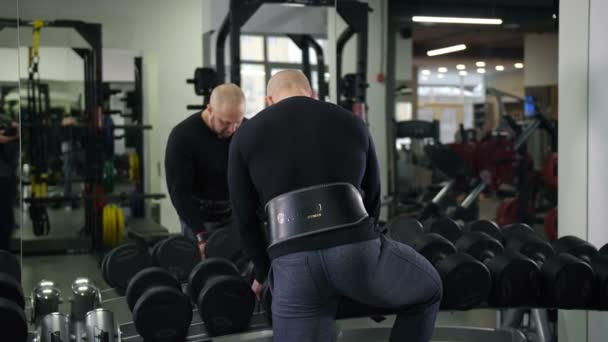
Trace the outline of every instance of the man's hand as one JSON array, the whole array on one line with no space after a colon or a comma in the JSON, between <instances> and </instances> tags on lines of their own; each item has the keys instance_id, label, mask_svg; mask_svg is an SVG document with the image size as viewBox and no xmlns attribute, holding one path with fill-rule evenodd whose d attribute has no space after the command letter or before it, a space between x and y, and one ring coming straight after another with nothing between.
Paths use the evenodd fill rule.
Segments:
<instances>
[{"instance_id":1,"label":"man's hand","mask_svg":"<svg viewBox=\"0 0 608 342\"><path fill-rule=\"evenodd\" d=\"M205 250L206 242L200 242L199 241L198 246L200 253L201 257L203 260L206 259Z\"/></svg>"},{"instance_id":2,"label":"man's hand","mask_svg":"<svg viewBox=\"0 0 608 342\"><path fill-rule=\"evenodd\" d=\"M251 288L254 293L255 294L258 301L261 301L261 298L263 290L263 285L256 280L254 278Z\"/></svg>"}]
</instances>

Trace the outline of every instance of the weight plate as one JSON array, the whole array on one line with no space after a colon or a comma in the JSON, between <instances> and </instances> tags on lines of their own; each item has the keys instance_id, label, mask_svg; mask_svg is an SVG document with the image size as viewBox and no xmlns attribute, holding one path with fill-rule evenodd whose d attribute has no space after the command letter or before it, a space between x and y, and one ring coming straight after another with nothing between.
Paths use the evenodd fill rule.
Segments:
<instances>
[{"instance_id":1,"label":"weight plate","mask_svg":"<svg viewBox=\"0 0 608 342\"><path fill-rule=\"evenodd\" d=\"M126 298L129 309L132 311L137 301L141 295L143 293L149 288L153 286L164 286L173 287L177 289L181 288L180 283L165 269L157 267L149 267L138 272L130 281L126 291Z\"/></svg>"},{"instance_id":2,"label":"weight plate","mask_svg":"<svg viewBox=\"0 0 608 342\"><path fill-rule=\"evenodd\" d=\"M107 272L107 262L109 258L109 253L106 253L106 254L102 260L101 266L101 270L102 276L109 287L113 288L116 285L111 284L110 279Z\"/></svg>"},{"instance_id":3,"label":"weight plate","mask_svg":"<svg viewBox=\"0 0 608 342\"><path fill-rule=\"evenodd\" d=\"M19 282L21 282L21 269L19 261L15 255L9 252L4 250L0 250L0 272L5 273L9 275Z\"/></svg>"},{"instance_id":4,"label":"weight plate","mask_svg":"<svg viewBox=\"0 0 608 342\"><path fill-rule=\"evenodd\" d=\"M593 297L597 299L597 304L595 308L601 310L608 310L608 256L599 255L592 260L592 267L594 271L595 276L594 293Z\"/></svg>"},{"instance_id":5,"label":"weight plate","mask_svg":"<svg viewBox=\"0 0 608 342\"><path fill-rule=\"evenodd\" d=\"M239 239L234 236L239 234L230 227L224 227L213 232L207 241L205 248L205 253L207 258L224 258L234 262L237 260L242 253L242 248Z\"/></svg>"},{"instance_id":6,"label":"weight plate","mask_svg":"<svg viewBox=\"0 0 608 342\"><path fill-rule=\"evenodd\" d=\"M146 341L184 341L190 325L192 321L192 306L190 300L180 291L174 287L162 286L150 288L143 293L137 301L133 310L133 321L136 329L140 336Z\"/></svg>"},{"instance_id":7,"label":"weight plate","mask_svg":"<svg viewBox=\"0 0 608 342\"><path fill-rule=\"evenodd\" d=\"M556 253L566 253L582 259L586 262L590 262L590 260L598 254L597 249L593 245L586 241L575 236L564 236L553 242L553 247Z\"/></svg>"},{"instance_id":8,"label":"weight plate","mask_svg":"<svg viewBox=\"0 0 608 342\"><path fill-rule=\"evenodd\" d=\"M140 248L136 244L128 243L117 247L108 253L107 260L105 266L108 279L106 281L114 287L122 291L126 290L130 280L137 272L145 268L152 266L152 260L148 253Z\"/></svg>"},{"instance_id":9,"label":"weight plate","mask_svg":"<svg viewBox=\"0 0 608 342\"><path fill-rule=\"evenodd\" d=\"M192 270L201 259L199 250L196 244L188 238L182 235L176 235L178 236L173 236L160 243L154 254L158 266L165 268L180 281L185 281Z\"/></svg>"},{"instance_id":10,"label":"weight plate","mask_svg":"<svg viewBox=\"0 0 608 342\"><path fill-rule=\"evenodd\" d=\"M425 232L430 233L435 233L440 235L452 242L456 241L460 238L462 234L462 230L459 224L453 220L449 218L440 218L432 220L426 222L424 228Z\"/></svg>"},{"instance_id":11,"label":"weight plate","mask_svg":"<svg viewBox=\"0 0 608 342\"><path fill-rule=\"evenodd\" d=\"M468 254L460 253L455 253L439 261L435 265L436 269L441 277L443 285L443 298L440 306L444 309L467 310L478 306L488 301L489 294L492 286L490 273L486 266Z\"/></svg>"},{"instance_id":12,"label":"weight plate","mask_svg":"<svg viewBox=\"0 0 608 342\"><path fill-rule=\"evenodd\" d=\"M16 304L12 301L0 298L0 322L2 322L2 335L9 339L11 341L19 342L28 340L28 330L27 321L23 310Z\"/></svg>"},{"instance_id":13,"label":"weight plate","mask_svg":"<svg viewBox=\"0 0 608 342\"><path fill-rule=\"evenodd\" d=\"M398 217L387 224L389 235L390 237L395 240L406 244L410 244L417 236L423 233L423 227L421 223L417 220L412 218Z\"/></svg>"},{"instance_id":14,"label":"weight plate","mask_svg":"<svg viewBox=\"0 0 608 342\"><path fill-rule=\"evenodd\" d=\"M248 330L256 302L255 297L249 285L241 277L228 275L226 276L218 276L211 279L206 283L198 298L197 302L200 316L206 326L208 332L213 336L232 334Z\"/></svg>"},{"instance_id":15,"label":"weight plate","mask_svg":"<svg viewBox=\"0 0 608 342\"><path fill-rule=\"evenodd\" d=\"M22 288L19 282L11 276L7 274L0 273L0 298L3 298L12 302L19 306L23 310L25 306L25 300Z\"/></svg>"},{"instance_id":16,"label":"weight plate","mask_svg":"<svg viewBox=\"0 0 608 342\"><path fill-rule=\"evenodd\" d=\"M500 242L504 239L500 229L496 223L492 221L488 220L478 220L473 222L466 224L463 230L466 232L471 232L478 231L486 233Z\"/></svg>"},{"instance_id":17,"label":"weight plate","mask_svg":"<svg viewBox=\"0 0 608 342\"><path fill-rule=\"evenodd\" d=\"M413 242L411 246L419 253L422 255L434 265L438 260L442 259L446 256L457 252L455 246L449 241L443 237L437 234L429 233L429 234L418 236Z\"/></svg>"},{"instance_id":18,"label":"weight plate","mask_svg":"<svg viewBox=\"0 0 608 342\"><path fill-rule=\"evenodd\" d=\"M196 302L199 294L208 280L212 277L223 275L229 275L238 276L239 272L234 264L227 260L219 258L209 258L198 263L191 272L188 281L188 287L189 293L193 301Z\"/></svg>"},{"instance_id":19,"label":"weight plate","mask_svg":"<svg viewBox=\"0 0 608 342\"><path fill-rule=\"evenodd\" d=\"M563 253L554 256L548 259L541 268L541 273L543 277L541 295L542 293L542 305L564 309L584 309L589 307L592 291L594 276L593 271L588 264L573 256L568 254Z\"/></svg>"},{"instance_id":20,"label":"weight plate","mask_svg":"<svg viewBox=\"0 0 608 342\"><path fill-rule=\"evenodd\" d=\"M532 306L536 305L540 294L541 279L540 270L536 264L530 259L520 253L514 251L506 250L504 253L497 256L486 264L490 272L492 280L492 288L489 299L489 305L497 307L511 307Z\"/></svg>"},{"instance_id":21,"label":"weight plate","mask_svg":"<svg viewBox=\"0 0 608 342\"><path fill-rule=\"evenodd\" d=\"M474 257L478 260L485 263L487 259L491 259L503 252L504 248L500 242L484 232L478 231L473 231L464 234L456 243L455 245L458 251L466 253Z\"/></svg>"},{"instance_id":22,"label":"weight plate","mask_svg":"<svg viewBox=\"0 0 608 342\"><path fill-rule=\"evenodd\" d=\"M604 255L608 255L608 244L604 245L599 251L599 254Z\"/></svg>"}]
</instances>

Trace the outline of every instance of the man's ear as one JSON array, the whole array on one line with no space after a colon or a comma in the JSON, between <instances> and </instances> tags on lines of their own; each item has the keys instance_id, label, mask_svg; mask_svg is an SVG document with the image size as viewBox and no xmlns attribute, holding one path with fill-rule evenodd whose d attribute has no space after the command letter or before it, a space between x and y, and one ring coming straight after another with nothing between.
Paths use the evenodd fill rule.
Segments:
<instances>
[{"instance_id":1,"label":"man's ear","mask_svg":"<svg viewBox=\"0 0 608 342\"><path fill-rule=\"evenodd\" d=\"M266 96L265 99L268 107L269 106L270 106L274 104L274 102L272 98L272 96Z\"/></svg>"}]
</instances>

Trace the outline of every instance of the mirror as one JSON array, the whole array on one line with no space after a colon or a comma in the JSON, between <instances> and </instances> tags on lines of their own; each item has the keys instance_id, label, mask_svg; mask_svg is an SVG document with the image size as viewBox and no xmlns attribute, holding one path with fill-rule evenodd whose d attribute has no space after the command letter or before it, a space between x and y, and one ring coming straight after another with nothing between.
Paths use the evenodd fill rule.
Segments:
<instances>
[{"instance_id":1,"label":"mirror","mask_svg":"<svg viewBox=\"0 0 608 342\"><path fill-rule=\"evenodd\" d=\"M17 1L5 1L0 6L0 13L3 13L0 23L0 77L0 226L0 268L1 272L10 274L15 280L20 281L21 247L21 233L19 221L21 214L18 189L19 175L18 167L19 163L19 152L21 143L18 124L20 119L19 106L19 59L17 30L10 26L16 23L17 13Z\"/></svg>"}]
</instances>

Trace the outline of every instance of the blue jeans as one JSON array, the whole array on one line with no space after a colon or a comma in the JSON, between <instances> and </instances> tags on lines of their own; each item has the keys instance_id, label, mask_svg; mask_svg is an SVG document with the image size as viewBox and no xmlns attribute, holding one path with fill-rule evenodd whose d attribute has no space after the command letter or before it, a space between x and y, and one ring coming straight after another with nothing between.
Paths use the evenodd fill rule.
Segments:
<instances>
[{"instance_id":1,"label":"blue jeans","mask_svg":"<svg viewBox=\"0 0 608 342\"><path fill-rule=\"evenodd\" d=\"M319 250L293 253L273 259L269 278L273 298L272 311L274 341L307 342L335 341L335 315L339 296L344 296L370 306L395 309L398 313L389 341L426 342L430 340L441 298L442 284L439 275L431 264L422 256L408 246L381 236L381 238Z\"/></svg>"}]
</instances>

